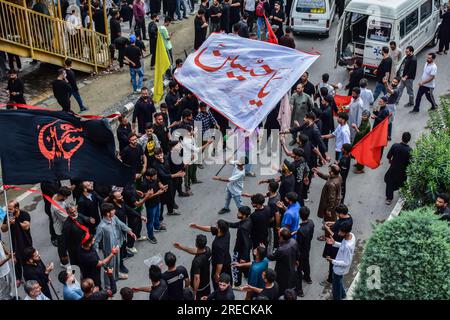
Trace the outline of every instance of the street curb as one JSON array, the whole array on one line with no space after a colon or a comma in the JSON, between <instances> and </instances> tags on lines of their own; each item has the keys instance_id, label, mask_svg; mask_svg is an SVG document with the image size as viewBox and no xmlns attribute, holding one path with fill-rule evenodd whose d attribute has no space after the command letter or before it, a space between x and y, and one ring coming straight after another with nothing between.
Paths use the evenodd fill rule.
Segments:
<instances>
[{"instance_id":1,"label":"street curb","mask_svg":"<svg viewBox=\"0 0 450 320\"><path fill-rule=\"evenodd\" d=\"M349 288L347 291L347 296L345 300L353 300L353 296L356 285L360 278L359 263L357 267L358 271ZM404 204L404 200L403 198L399 198L396 204L386 221L388 221L398 216L400 213L402 209ZM364 251L361 253L364 254Z\"/></svg>"}]
</instances>

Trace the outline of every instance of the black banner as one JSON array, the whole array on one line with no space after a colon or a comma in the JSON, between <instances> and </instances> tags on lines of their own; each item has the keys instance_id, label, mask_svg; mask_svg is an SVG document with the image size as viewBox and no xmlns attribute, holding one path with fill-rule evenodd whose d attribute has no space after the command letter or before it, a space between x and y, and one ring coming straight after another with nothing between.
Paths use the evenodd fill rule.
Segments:
<instances>
[{"instance_id":1,"label":"black banner","mask_svg":"<svg viewBox=\"0 0 450 320\"><path fill-rule=\"evenodd\" d=\"M130 168L120 162L115 156L115 147L114 136L106 119L89 120L85 121L71 114L60 111L34 110L25 110L0 110L0 155L2 163L3 183L8 184L33 184L48 181L71 179L92 181L109 185L123 186L132 181L132 176Z\"/></svg>"}]
</instances>

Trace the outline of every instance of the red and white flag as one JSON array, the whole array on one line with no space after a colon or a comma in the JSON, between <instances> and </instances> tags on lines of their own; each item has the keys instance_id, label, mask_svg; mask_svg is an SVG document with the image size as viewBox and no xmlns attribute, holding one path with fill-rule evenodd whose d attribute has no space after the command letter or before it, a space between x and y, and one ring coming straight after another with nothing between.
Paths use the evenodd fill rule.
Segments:
<instances>
[{"instance_id":1,"label":"red and white flag","mask_svg":"<svg viewBox=\"0 0 450 320\"><path fill-rule=\"evenodd\" d=\"M302 52L286 47L226 34L212 34L197 51L189 55L182 67L175 72L175 79L185 87L191 91L201 100L226 117L237 126L248 131L253 131L270 112L300 77L314 62L320 56Z\"/></svg>"}]
</instances>

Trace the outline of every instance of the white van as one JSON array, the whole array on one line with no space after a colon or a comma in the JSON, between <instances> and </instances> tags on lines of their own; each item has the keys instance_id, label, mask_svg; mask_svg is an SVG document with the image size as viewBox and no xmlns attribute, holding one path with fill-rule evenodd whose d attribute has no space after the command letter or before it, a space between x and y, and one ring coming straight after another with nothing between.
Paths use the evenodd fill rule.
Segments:
<instances>
[{"instance_id":1,"label":"white van","mask_svg":"<svg viewBox=\"0 0 450 320\"><path fill-rule=\"evenodd\" d=\"M435 47L440 23L439 10L444 0L352 0L346 7L338 27L335 45L335 58L336 64L341 66L352 65L355 59L361 59L367 73L372 74L379 64L382 58L381 50L383 46L389 46L389 41L396 41L397 45L403 52L407 46L412 46L417 53L428 45ZM395 67L400 69L401 63Z\"/></svg>"},{"instance_id":2,"label":"white van","mask_svg":"<svg viewBox=\"0 0 450 320\"><path fill-rule=\"evenodd\" d=\"M294 0L291 10L291 26L295 33L312 33L323 34L327 37L329 36L329 32L336 12L336 0Z\"/></svg>"}]
</instances>

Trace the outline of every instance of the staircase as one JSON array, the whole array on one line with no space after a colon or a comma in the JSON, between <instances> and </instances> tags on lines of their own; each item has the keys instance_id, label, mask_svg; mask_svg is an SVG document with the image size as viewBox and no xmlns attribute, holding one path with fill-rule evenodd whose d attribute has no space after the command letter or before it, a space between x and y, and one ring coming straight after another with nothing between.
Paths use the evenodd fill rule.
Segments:
<instances>
[{"instance_id":1,"label":"staircase","mask_svg":"<svg viewBox=\"0 0 450 320\"><path fill-rule=\"evenodd\" d=\"M86 28L74 29L71 24L61 19L39 13L19 5L4 0L0 0L0 51L3 51L25 57L29 57L36 60L56 65L63 66L64 60L69 57L72 61L72 69L90 73L109 67L109 48L107 36Z\"/></svg>"}]
</instances>

